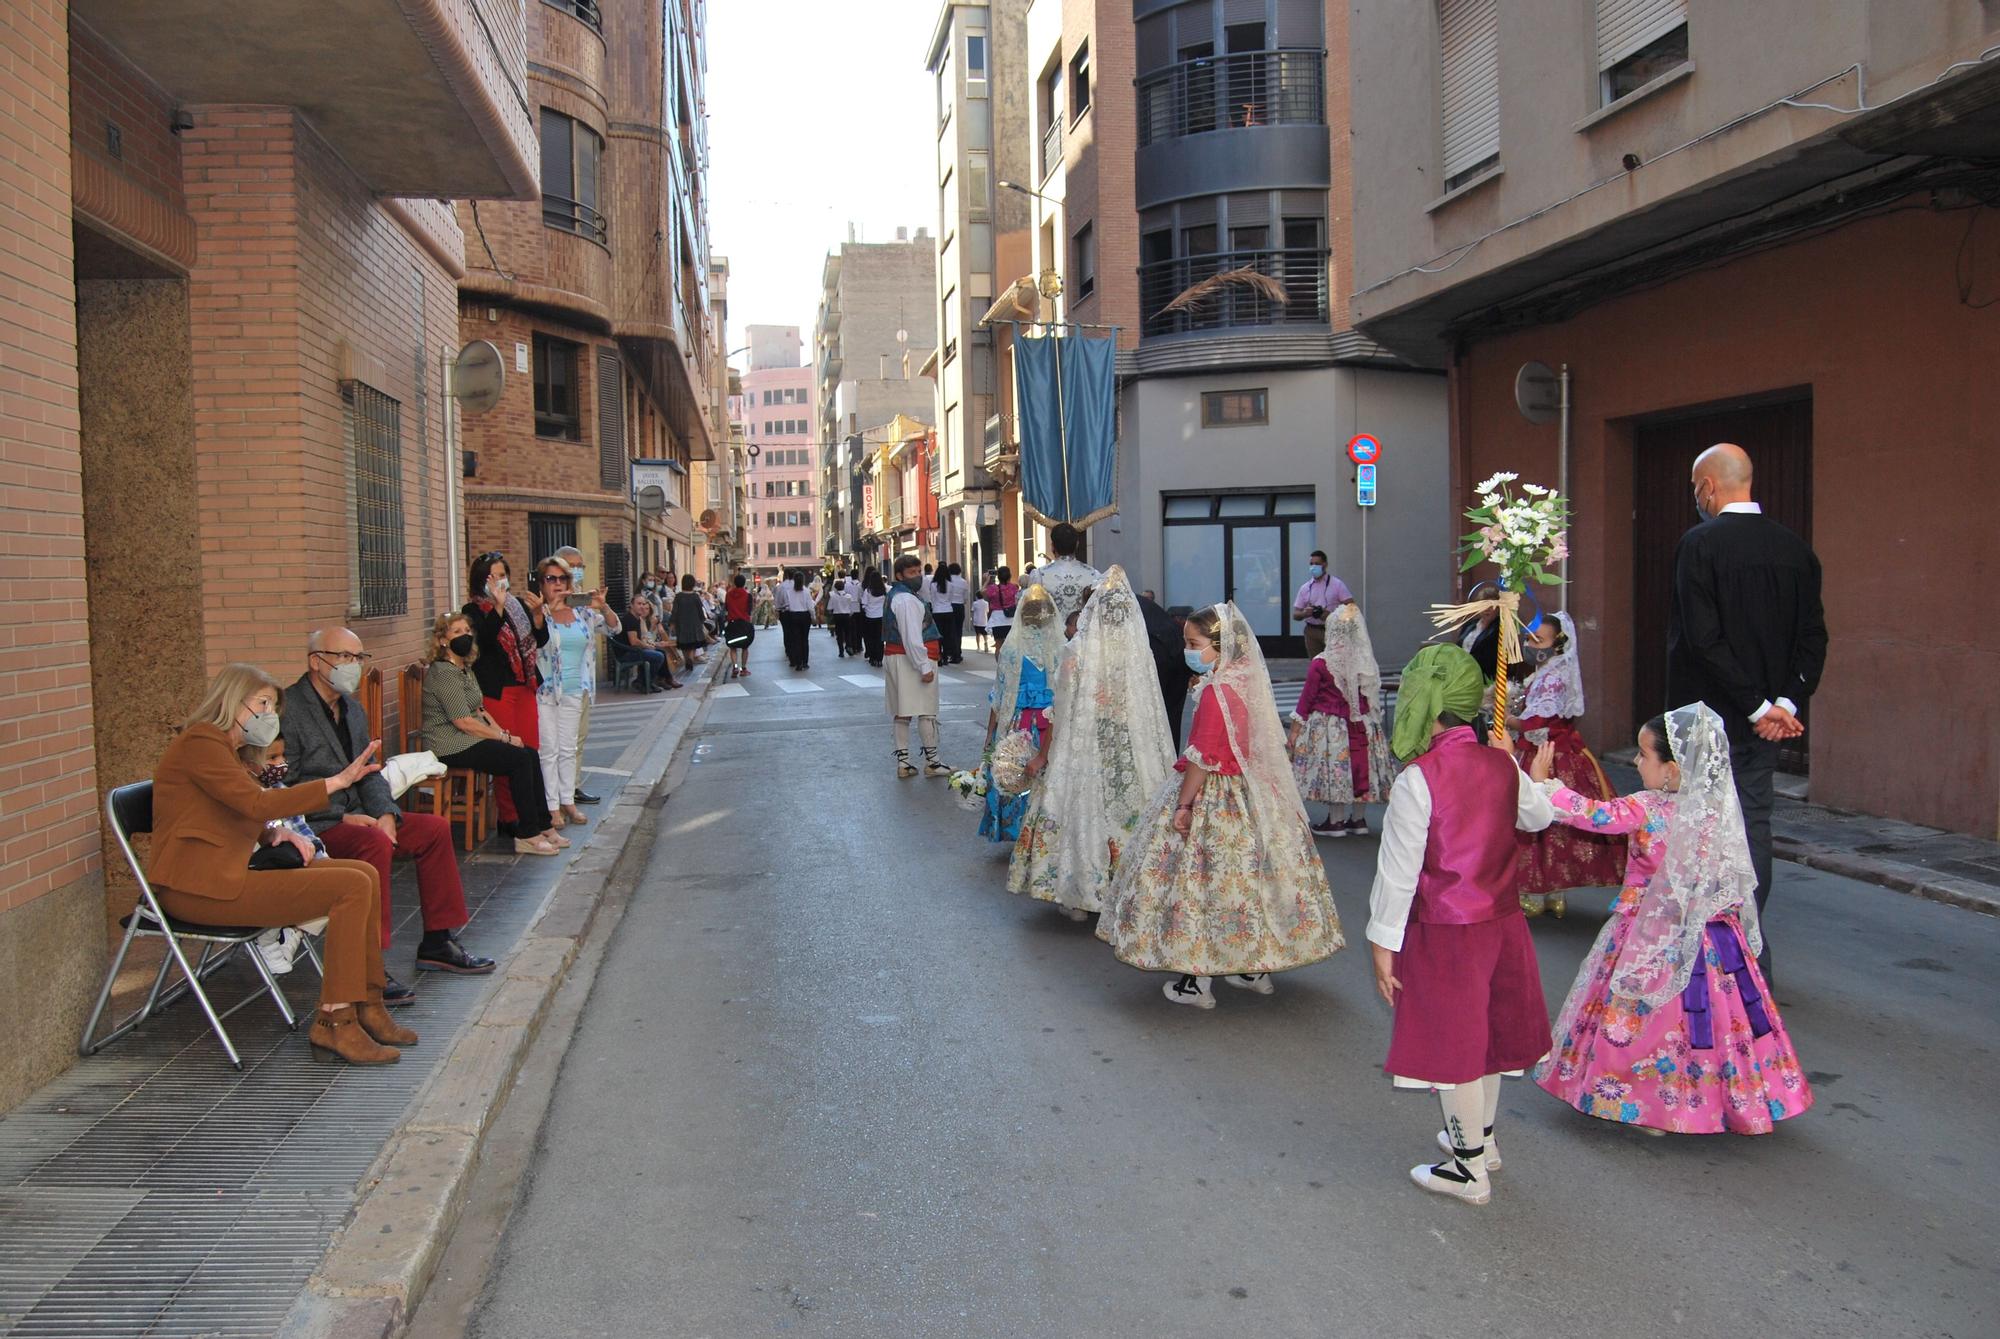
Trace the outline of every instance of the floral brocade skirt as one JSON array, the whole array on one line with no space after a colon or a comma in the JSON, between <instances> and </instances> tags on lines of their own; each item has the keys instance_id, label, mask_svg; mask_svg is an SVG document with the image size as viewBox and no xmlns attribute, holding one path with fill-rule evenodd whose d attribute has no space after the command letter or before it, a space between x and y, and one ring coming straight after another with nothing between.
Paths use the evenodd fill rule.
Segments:
<instances>
[{"instance_id":1,"label":"floral brocade skirt","mask_svg":"<svg viewBox=\"0 0 2000 1339\"><path fill-rule=\"evenodd\" d=\"M1593 834L1557 822L1538 833L1520 833L1516 892L1525 898L1579 888L1620 886L1625 876L1628 854L1626 837ZM1553 770L1556 779L1576 794L1610 800L1614 797L1593 755L1571 731L1566 740L1558 736ZM1534 749L1524 740L1517 747L1517 755L1524 768L1532 761Z\"/></svg>"},{"instance_id":2,"label":"floral brocade skirt","mask_svg":"<svg viewBox=\"0 0 2000 1339\"><path fill-rule=\"evenodd\" d=\"M1801 1114L1813 1104L1813 1094L1777 1008L1733 913L1711 921L1703 940L1704 962L1688 988L1656 1008L1612 994L1610 980L1631 931L1640 889L1625 890L1581 970L1589 982L1556 1025L1553 1051L1534 1071L1538 1085L1587 1116L1679 1133L1769 1134L1777 1122Z\"/></svg>"},{"instance_id":3,"label":"floral brocade skirt","mask_svg":"<svg viewBox=\"0 0 2000 1339\"><path fill-rule=\"evenodd\" d=\"M1185 838L1171 826L1182 777L1177 772L1166 781L1138 826L1105 893L1097 933L1123 962L1140 969L1212 976L1283 971L1325 959L1344 946L1338 916L1316 847L1302 815L1280 832L1260 833L1252 820L1244 777L1211 773L1195 801Z\"/></svg>"},{"instance_id":4,"label":"floral brocade skirt","mask_svg":"<svg viewBox=\"0 0 2000 1339\"><path fill-rule=\"evenodd\" d=\"M1357 794L1351 754L1351 728L1348 719L1317 711L1305 718L1292 759L1293 774L1304 799L1321 804L1386 803L1398 769L1382 730L1373 724L1367 726L1368 757L1363 760L1364 787Z\"/></svg>"}]
</instances>

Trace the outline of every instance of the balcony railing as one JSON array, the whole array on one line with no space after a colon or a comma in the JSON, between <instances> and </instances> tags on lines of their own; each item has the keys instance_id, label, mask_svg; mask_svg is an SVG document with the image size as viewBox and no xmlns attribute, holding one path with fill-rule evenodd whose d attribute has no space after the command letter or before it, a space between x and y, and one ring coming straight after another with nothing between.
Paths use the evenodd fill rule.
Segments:
<instances>
[{"instance_id":1,"label":"balcony railing","mask_svg":"<svg viewBox=\"0 0 2000 1339\"><path fill-rule=\"evenodd\" d=\"M573 233L603 245L608 245L608 230L605 216L593 206L544 192L542 198L544 226Z\"/></svg>"},{"instance_id":2,"label":"balcony railing","mask_svg":"<svg viewBox=\"0 0 2000 1339\"><path fill-rule=\"evenodd\" d=\"M890 499L888 505L888 529L895 530L903 527L905 516L905 505L903 500L899 497Z\"/></svg>"},{"instance_id":3,"label":"balcony railing","mask_svg":"<svg viewBox=\"0 0 2000 1339\"><path fill-rule=\"evenodd\" d=\"M1227 252L1171 259L1140 266L1139 283L1143 335L1150 336L1241 327L1326 324L1328 320L1328 251L1322 248ZM1287 301L1281 303L1248 284L1228 284L1190 307L1170 312L1162 310L1190 287L1223 272L1246 268L1275 279L1281 284Z\"/></svg>"},{"instance_id":4,"label":"balcony railing","mask_svg":"<svg viewBox=\"0 0 2000 1339\"><path fill-rule=\"evenodd\" d=\"M1137 79L1139 145L1216 130L1268 125L1325 123L1324 51L1316 49L1287 49L1241 53L1183 61Z\"/></svg>"},{"instance_id":5,"label":"balcony railing","mask_svg":"<svg viewBox=\"0 0 2000 1339\"><path fill-rule=\"evenodd\" d=\"M1040 177L1046 179L1062 161L1062 147L1064 123L1064 113L1058 108L1053 112L1051 121L1042 138L1040 154Z\"/></svg>"},{"instance_id":6,"label":"balcony railing","mask_svg":"<svg viewBox=\"0 0 2000 1339\"><path fill-rule=\"evenodd\" d=\"M603 31L601 14L596 0L542 0L545 4L570 14L594 30L601 36Z\"/></svg>"}]
</instances>

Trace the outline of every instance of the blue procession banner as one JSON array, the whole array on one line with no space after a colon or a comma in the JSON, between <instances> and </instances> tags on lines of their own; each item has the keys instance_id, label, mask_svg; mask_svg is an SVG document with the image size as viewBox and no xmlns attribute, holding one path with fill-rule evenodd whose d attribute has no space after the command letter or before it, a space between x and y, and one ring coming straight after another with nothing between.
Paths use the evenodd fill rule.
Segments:
<instances>
[{"instance_id":1,"label":"blue procession banner","mask_svg":"<svg viewBox=\"0 0 2000 1339\"><path fill-rule=\"evenodd\" d=\"M1111 337L1063 336L1017 337L1013 343L1023 503L1044 525L1065 521L1084 527L1116 511L1116 437L1115 340Z\"/></svg>"}]
</instances>

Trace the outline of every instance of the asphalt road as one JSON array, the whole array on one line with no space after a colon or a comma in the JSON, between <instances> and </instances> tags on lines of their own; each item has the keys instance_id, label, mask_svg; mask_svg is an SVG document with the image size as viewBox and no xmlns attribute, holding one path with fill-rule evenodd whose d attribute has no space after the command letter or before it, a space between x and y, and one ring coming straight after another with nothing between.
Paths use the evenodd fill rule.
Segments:
<instances>
[{"instance_id":1,"label":"asphalt road","mask_svg":"<svg viewBox=\"0 0 2000 1339\"><path fill-rule=\"evenodd\" d=\"M787 672L774 633L757 642L753 678L713 702L686 781L669 799L649 872L612 944L562 1071L528 1180L471 1329L478 1336L1178 1336L1748 1335L1989 1336L2000 1332L2000 1144L1993 1038L2000 1007L2000 922L1782 863L1771 914L1786 1018L1819 1095L1817 1108L1767 1138L1650 1138L1582 1117L1527 1084L1508 1085L1499 1121L1507 1165L1483 1209L1425 1195L1406 1180L1438 1129L1434 1099L1393 1092L1379 1070L1388 1030L1360 941L1375 841L1321 843L1352 946L1328 962L1284 977L1269 1000L1227 990L1213 1013L1174 1008L1082 927L1002 890L1005 849L984 844L940 782L896 780L879 692L838 677L869 672L816 634L810 675ZM1609 903L1609 893L1572 896L1570 918L1536 927L1550 1005L1558 1004ZM953 671L944 707L947 762L975 757L988 682Z\"/></svg>"}]
</instances>

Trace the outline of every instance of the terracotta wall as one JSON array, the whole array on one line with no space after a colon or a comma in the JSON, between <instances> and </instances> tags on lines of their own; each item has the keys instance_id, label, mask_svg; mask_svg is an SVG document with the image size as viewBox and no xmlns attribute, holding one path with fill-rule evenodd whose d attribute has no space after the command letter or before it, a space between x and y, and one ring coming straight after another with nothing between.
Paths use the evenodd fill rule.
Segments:
<instances>
[{"instance_id":1,"label":"terracotta wall","mask_svg":"<svg viewBox=\"0 0 2000 1339\"><path fill-rule=\"evenodd\" d=\"M1813 543L1823 563L1832 652L1812 714L1812 798L1825 804L1994 836L2000 796L2000 628L1980 600L1996 576L1995 514L2000 514L2000 472L1992 464L1993 425L2000 420L2000 321L1960 300L1957 281L1969 215L1935 212L1915 198L1909 208L1593 307L1573 319L1465 347L1454 378L1454 491L1464 506L1471 484L1502 468L1553 483L1557 469L1556 428L1528 424L1513 407L1512 380L1521 362L1570 363L1575 380L1572 490L1578 506L1569 607L1599 626L1586 634L1587 736L1595 747L1616 746L1631 714L1633 599L1664 599L1665 591L1632 591L1632 418L1800 385L1812 388ZM2000 292L1982 269L1975 298Z\"/></svg>"}]
</instances>

